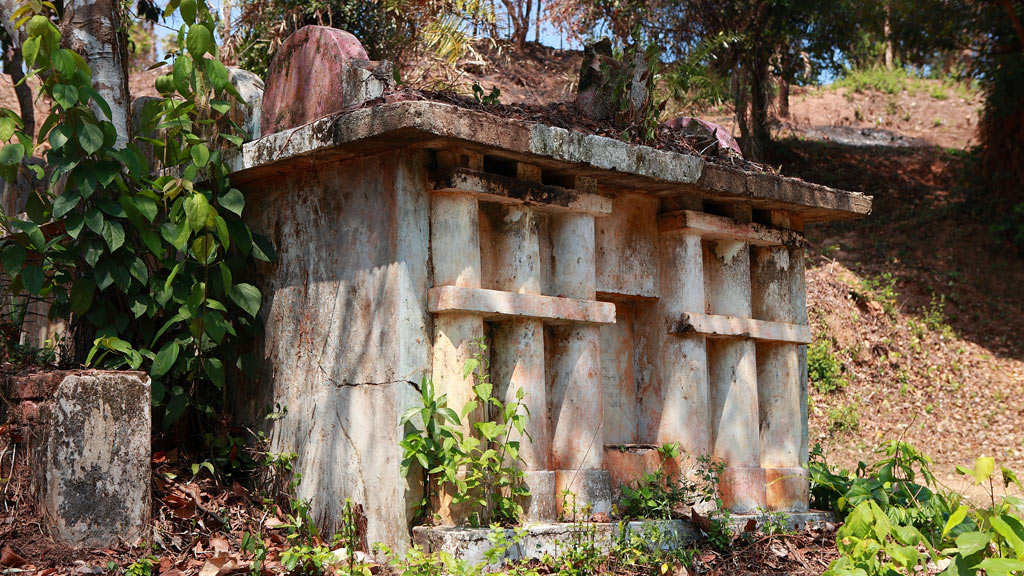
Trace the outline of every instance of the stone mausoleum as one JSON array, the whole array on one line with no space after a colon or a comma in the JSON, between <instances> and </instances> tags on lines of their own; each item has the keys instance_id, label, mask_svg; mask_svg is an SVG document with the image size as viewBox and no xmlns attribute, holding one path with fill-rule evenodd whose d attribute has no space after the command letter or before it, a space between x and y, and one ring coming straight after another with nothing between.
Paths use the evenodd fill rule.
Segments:
<instances>
[{"instance_id":1,"label":"stone mausoleum","mask_svg":"<svg viewBox=\"0 0 1024 576\"><path fill-rule=\"evenodd\" d=\"M370 63L355 38L337 31L305 29L281 48L271 69L262 103L262 137L243 145L232 180L245 191L252 226L275 242L278 263L263 270L265 337L260 344L264 365L260 379L236 399L253 417L275 402L287 407L287 415L273 424L273 450L296 452L301 496L311 499L315 515L329 531L340 519L345 498L361 505L367 517L367 542L407 543L417 486L400 476L400 414L419 403L419 385L427 377L459 408L473 393L462 369L476 339L487 341L495 387L509 398L522 388L531 416L522 449L531 495L526 522L553 522L565 487L596 512L608 511L619 485L658 465L654 446L675 442L689 460L708 454L726 465L721 485L724 504L740 514L762 509L800 512L808 507L806 347L810 339L804 291L804 227L815 222L861 217L870 211L870 198L767 173L748 171L704 159L432 101L403 101L380 97L390 72L386 63ZM458 520L446 509L443 520Z\"/></svg>"}]
</instances>

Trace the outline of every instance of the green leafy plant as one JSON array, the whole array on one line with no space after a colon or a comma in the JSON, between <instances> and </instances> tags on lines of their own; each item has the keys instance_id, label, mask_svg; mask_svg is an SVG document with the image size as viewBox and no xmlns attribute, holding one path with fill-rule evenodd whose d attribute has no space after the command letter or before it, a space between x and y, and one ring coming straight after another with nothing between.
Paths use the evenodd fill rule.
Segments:
<instances>
[{"instance_id":1,"label":"green leafy plant","mask_svg":"<svg viewBox=\"0 0 1024 576\"><path fill-rule=\"evenodd\" d=\"M652 473L647 473L630 485L622 485L621 511L624 518L636 518L670 519L684 512L684 508L700 503L713 501L715 496L715 482L702 482L703 475L698 473L695 480L690 480L686 474L678 473L673 474L666 470L666 463L671 460L679 461L680 455L678 444L671 443L660 446L658 450L661 460L657 469Z\"/></svg>"},{"instance_id":2,"label":"green leafy plant","mask_svg":"<svg viewBox=\"0 0 1024 576\"><path fill-rule=\"evenodd\" d=\"M402 474L407 477L414 463L422 470L424 497L420 503L420 510L429 508L432 490L446 485L451 488L453 504L467 503L471 508L469 522L476 526L494 523L505 525L515 524L522 513L522 500L530 494L523 480L518 440L513 439L513 432L525 437L525 425L529 414L523 402L525 391L517 389L514 401L505 403L494 396L484 344L477 340L473 358L467 361L463 369L463 378L473 377L474 398L462 407L461 416L448 407L446 394L436 398L433 383L427 378L421 385L421 406L409 409L400 418L409 431L400 443L403 450ZM479 413L485 415L480 421L472 423L468 434L463 432L462 421L471 415ZM418 415L421 427L414 422Z\"/></svg>"},{"instance_id":3,"label":"green leafy plant","mask_svg":"<svg viewBox=\"0 0 1024 576\"><path fill-rule=\"evenodd\" d=\"M816 391L823 394L827 394L844 388L848 382L842 374L843 370L842 364L832 351L832 343L826 339L816 339L808 348L807 354L808 372L809 380Z\"/></svg>"},{"instance_id":4,"label":"green leafy plant","mask_svg":"<svg viewBox=\"0 0 1024 576\"><path fill-rule=\"evenodd\" d=\"M591 576L597 574L600 566L605 560L605 555L597 544L595 524L586 521L590 516L590 506L578 506L575 494L566 489L561 492L562 506L560 519L571 518L572 522L568 538L560 538L556 544L556 556L546 555L540 560L547 568L557 573L572 576Z\"/></svg>"},{"instance_id":5,"label":"green leafy plant","mask_svg":"<svg viewBox=\"0 0 1024 576\"><path fill-rule=\"evenodd\" d=\"M4 270L11 276L10 291L50 299L50 316L67 320L77 341L89 344L74 351L75 358L95 367L145 369L152 376L153 403L162 406L164 426L174 423L190 405L211 418L217 415L231 371L251 368L253 358L244 352L257 327L262 295L256 287L244 281L255 260L270 260L274 254L268 243L251 232L241 219L246 200L229 182L225 153L242 142L237 127L226 116L235 92L214 41L216 20L204 1L168 4L166 14L179 10L183 22L177 34L180 51L173 53L173 73L159 77L155 84L163 99L145 105L140 134L159 133L160 138L116 134L109 105L92 87L92 72L80 55L62 47L55 11L48 2L27 4L15 13L27 36L21 49L30 75L41 79L40 92L55 104L40 128L38 145L48 144L45 169L22 161L34 144L14 112L0 110L0 140L8 142L0 151L0 172L9 180L24 171L44 181L45 187L30 194L27 220L5 217L1 226L8 235L0 244ZM157 175L139 144L150 146L163 171Z\"/></svg>"},{"instance_id":6,"label":"green leafy plant","mask_svg":"<svg viewBox=\"0 0 1024 576\"><path fill-rule=\"evenodd\" d=\"M151 576L155 568L159 566L159 559L152 555L147 555L136 560L127 566L123 571L124 576Z\"/></svg>"},{"instance_id":7,"label":"green leafy plant","mask_svg":"<svg viewBox=\"0 0 1024 576\"><path fill-rule=\"evenodd\" d=\"M611 553L615 566L632 574L647 574L651 576L661 576L671 571L677 574L691 567L697 550L678 547L678 543L670 529L664 529L656 523L646 523L638 530L631 529L628 523L620 521L617 535Z\"/></svg>"},{"instance_id":8,"label":"green leafy plant","mask_svg":"<svg viewBox=\"0 0 1024 576\"><path fill-rule=\"evenodd\" d=\"M977 486L988 485L989 501L986 506L978 506L954 493L938 489L937 482L930 470L931 459L903 441L892 441L878 448L880 459L870 466L860 462L856 473L831 470L824 461L819 446L814 450L809 468L812 488L812 505L826 504L846 518L837 535L837 545L841 556L832 563L825 574L829 576L865 575L869 576L911 573L926 569L929 564L944 566L943 576L974 575L983 570L986 574L1004 575L1024 571L1024 525L1020 516L1024 503L1018 496L996 496L996 486L1022 488L1015 474L1004 466L998 470L992 457L977 458L972 467L957 466L958 473L971 477Z\"/></svg>"},{"instance_id":9,"label":"green leafy plant","mask_svg":"<svg viewBox=\"0 0 1024 576\"><path fill-rule=\"evenodd\" d=\"M854 432L860 428L860 416L858 408L855 404L847 404L842 406L829 409L827 414L828 428L830 432Z\"/></svg>"},{"instance_id":10,"label":"green leafy plant","mask_svg":"<svg viewBox=\"0 0 1024 576\"><path fill-rule=\"evenodd\" d=\"M899 310L898 297L898 293L896 289L897 278L893 276L891 272L885 272L876 276L867 276L860 280L860 288L865 292L867 297L880 304L884 312L891 318L895 318Z\"/></svg>"},{"instance_id":11,"label":"green leafy plant","mask_svg":"<svg viewBox=\"0 0 1024 576\"><path fill-rule=\"evenodd\" d=\"M495 86L492 87L489 93L485 93L484 89L479 84L474 82L472 89L474 97L477 103L487 105L500 104L500 98L501 92L499 88Z\"/></svg>"}]
</instances>

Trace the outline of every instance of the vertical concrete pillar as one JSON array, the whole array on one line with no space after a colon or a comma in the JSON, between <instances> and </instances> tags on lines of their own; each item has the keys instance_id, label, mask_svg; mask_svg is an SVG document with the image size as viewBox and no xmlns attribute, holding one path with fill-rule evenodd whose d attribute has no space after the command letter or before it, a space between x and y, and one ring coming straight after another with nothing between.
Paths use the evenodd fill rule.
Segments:
<instances>
[{"instance_id":1,"label":"vertical concrete pillar","mask_svg":"<svg viewBox=\"0 0 1024 576\"><path fill-rule=\"evenodd\" d=\"M710 453L711 443L708 424L710 417L708 372L705 337L700 334L675 335L667 334L662 343L661 356L661 417L657 427L656 443L660 444L676 442L692 459ZM679 320L684 313L703 313L705 309L704 267L700 234L690 231L664 233L660 239L661 261L661 299L668 325Z\"/></svg>"},{"instance_id":2,"label":"vertical concrete pillar","mask_svg":"<svg viewBox=\"0 0 1024 576\"><path fill-rule=\"evenodd\" d=\"M806 470L802 466L806 459L806 403L805 382L801 380L801 345L786 343L759 343L757 347L761 464L766 470L766 504L769 509L791 511L805 511L808 505L809 489ZM757 319L791 323L807 323L803 291L802 248L773 247L755 247L752 259L753 311Z\"/></svg>"},{"instance_id":3,"label":"vertical concrete pillar","mask_svg":"<svg viewBox=\"0 0 1024 576\"><path fill-rule=\"evenodd\" d=\"M601 392L599 330L597 326L576 325L553 328L554 341L550 345L550 358L552 438L552 466L555 471L556 493L567 489L574 494L576 506L589 506L593 512L608 512L611 504L610 477L602 467L604 446L603 435L603 404ZM595 233L593 216L582 214L559 214L551 219L552 283L556 296L594 300L596 293Z\"/></svg>"},{"instance_id":4,"label":"vertical concrete pillar","mask_svg":"<svg viewBox=\"0 0 1024 576\"><path fill-rule=\"evenodd\" d=\"M447 286L481 287L478 209L477 197L469 194L434 192L431 198L431 256L435 286ZM448 406L460 413L465 403L473 399L473 376L463 377L463 365L474 353L473 341L483 337L483 321L479 315L468 313L443 313L435 315L434 324L432 375L437 394L447 394ZM451 495L442 491L438 496L437 510L443 523L452 524L462 520L462 512L451 508ZM462 420L463 430L468 433L473 422L479 420L480 413L472 413Z\"/></svg>"},{"instance_id":5,"label":"vertical concrete pillar","mask_svg":"<svg viewBox=\"0 0 1024 576\"><path fill-rule=\"evenodd\" d=\"M544 327L541 320L522 318L502 322L496 325L493 332L491 363L493 382L505 403L515 403L520 389L525 395L523 401L529 413L524 436L513 432L515 440L520 441L520 453L525 471L525 480L531 494L528 501L524 503L524 521L553 521L556 515L554 474L550 468L551 441L547 414L548 399L545 375ZM539 241L537 216L533 209L523 206L504 207L502 221L498 236L497 288L502 290L527 294L540 294L541 290Z\"/></svg>"},{"instance_id":6,"label":"vertical concrete pillar","mask_svg":"<svg viewBox=\"0 0 1024 576\"><path fill-rule=\"evenodd\" d=\"M712 455L726 466L720 485L722 499L725 506L738 513L752 512L765 504L764 471L760 463L760 450L756 355L754 342L746 339L720 339L706 342L710 382L712 441ZM704 244L705 284L708 313L745 318L751 318L750 252L747 243L733 240L716 240Z\"/></svg>"}]
</instances>

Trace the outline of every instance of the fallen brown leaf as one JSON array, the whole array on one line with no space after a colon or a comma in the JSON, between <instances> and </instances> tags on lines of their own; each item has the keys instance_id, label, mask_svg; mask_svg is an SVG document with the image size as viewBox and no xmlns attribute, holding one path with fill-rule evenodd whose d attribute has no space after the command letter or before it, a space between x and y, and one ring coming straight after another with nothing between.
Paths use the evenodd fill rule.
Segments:
<instances>
[{"instance_id":1,"label":"fallen brown leaf","mask_svg":"<svg viewBox=\"0 0 1024 576\"><path fill-rule=\"evenodd\" d=\"M25 565L27 562L24 558L17 554L9 545L5 545L3 549L0 552L0 566L12 568L17 568Z\"/></svg>"}]
</instances>

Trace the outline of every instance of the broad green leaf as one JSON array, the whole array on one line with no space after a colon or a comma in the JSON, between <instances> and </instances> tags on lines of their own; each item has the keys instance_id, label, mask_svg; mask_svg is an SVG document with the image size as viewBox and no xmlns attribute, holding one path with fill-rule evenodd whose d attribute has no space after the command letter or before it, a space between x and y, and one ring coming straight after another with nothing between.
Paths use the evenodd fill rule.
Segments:
<instances>
[{"instance_id":1,"label":"broad green leaf","mask_svg":"<svg viewBox=\"0 0 1024 576\"><path fill-rule=\"evenodd\" d=\"M232 286L230 293L231 299L240 307L251 316L255 317L258 313L261 306L262 294L255 286L247 283L240 283Z\"/></svg>"},{"instance_id":2,"label":"broad green leaf","mask_svg":"<svg viewBox=\"0 0 1024 576\"><path fill-rule=\"evenodd\" d=\"M55 101L65 109L69 109L75 106L78 102L79 94L75 86L67 84L56 84L53 88L53 96Z\"/></svg>"},{"instance_id":3,"label":"broad green leaf","mask_svg":"<svg viewBox=\"0 0 1024 576\"><path fill-rule=\"evenodd\" d=\"M192 57L198 61L208 52L215 52L215 44L211 30L204 25L199 24L190 26L186 40L186 47Z\"/></svg>"},{"instance_id":4,"label":"broad green leaf","mask_svg":"<svg viewBox=\"0 0 1024 576\"><path fill-rule=\"evenodd\" d=\"M92 304L96 288L95 282L91 279L87 277L81 277L75 280L70 292L70 298L72 310L75 314L82 315L88 311Z\"/></svg>"},{"instance_id":5,"label":"broad green leaf","mask_svg":"<svg viewBox=\"0 0 1024 576\"><path fill-rule=\"evenodd\" d=\"M102 146L104 141L104 135L101 129L97 126L90 124L83 125L79 134L79 143L87 154L92 154L99 150Z\"/></svg>"},{"instance_id":6,"label":"broad green leaf","mask_svg":"<svg viewBox=\"0 0 1024 576\"><path fill-rule=\"evenodd\" d=\"M984 569L988 576L1006 576L1012 573L1020 574L1024 569L1024 561L1018 559L998 558L986 558L979 563L979 568Z\"/></svg>"},{"instance_id":7,"label":"broad green leaf","mask_svg":"<svg viewBox=\"0 0 1024 576\"><path fill-rule=\"evenodd\" d=\"M45 250L46 241L44 236L38 225L32 222L13 219L7 222L8 226L26 234L31 244L36 250L41 252Z\"/></svg>"},{"instance_id":8,"label":"broad green leaf","mask_svg":"<svg viewBox=\"0 0 1024 576\"><path fill-rule=\"evenodd\" d=\"M207 265L216 257L217 249L217 242L212 234L207 233L198 236L193 242L191 251L193 255L200 264Z\"/></svg>"},{"instance_id":9,"label":"broad green leaf","mask_svg":"<svg viewBox=\"0 0 1024 576\"><path fill-rule=\"evenodd\" d=\"M22 58L29 67L33 66L38 55L40 44L40 37L34 36L27 39L22 46Z\"/></svg>"},{"instance_id":10,"label":"broad green leaf","mask_svg":"<svg viewBox=\"0 0 1024 576\"><path fill-rule=\"evenodd\" d=\"M65 125L58 125L49 132L48 139L53 150L61 150L69 140L68 131L69 133L69 128Z\"/></svg>"},{"instance_id":11,"label":"broad green leaf","mask_svg":"<svg viewBox=\"0 0 1024 576\"><path fill-rule=\"evenodd\" d=\"M39 295L42 290L45 278L43 270L38 266L28 266L22 270L22 284L27 291L33 295Z\"/></svg>"},{"instance_id":12,"label":"broad green leaf","mask_svg":"<svg viewBox=\"0 0 1024 576\"><path fill-rule=\"evenodd\" d=\"M219 197L218 202L222 206L236 215L241 217L245 202L243 194L237 189L232 188L228 191Z\"/></svg>"},{"instance_id":13,"label":"broad green leaf","mask_svg":"<svg viewBox=\"0 0 1024 576\"><path fill-rule=\"evenodd\" d=\"M8 144L0 148L0 164L9 165L18 165L24 157L25 147L19 142Z\"/></svg>"},{"instance_id":14,"label":"broad green leaf","mask_svg":"<svg viewBox=\"0 0 1024 576\"><path fill-rule=\"evenodd\" d=\"M102 235L112 253L123 245L125 241L125 232L123 226L118 221L107 221L104 225Z\"/></svg>"},{"instance_id":15,"label":"broad green leaf","mask_svg":"<svg viewBox=\"0 0 1024 576\"><path fill-rule=\"evenodd\" d=\"M97 234L101 234L103 233L105 221L102 213L97 208L90 208L85 215L85 224L91 231Z\"/></svg>"},{"instance_id":16,"label":"broad green leaf","mask_svg":"<svg viewBox=\"0 0 1024 576\"><path fill-rule=\"evenodd\" d=\"M145 245L153 255L159 258L163 256L164 251L163 244L157 234L151 230L145 229L140 231L140 237Z\"/></svg>"},{"instance_id":17,"label":"broad green leaf","mask_svg":"<svg viewBox=\"0 0 1024 576\"><path fill-rule=\"evenodd\" d=\"M986 533L978 532L967 532L957 537L956 542L958 551L961 556L969 556L986 548L991 539L991 535Z\"/></svg>"},{"instance_id":18,"label":"broad green leaf","mask_svg":"<svg viewBox=\"0 0 1024 576\"><path fill-rule=\"evenodd\" d=\"M190 154L196 166L201 168L206 166L209 161L210 153L206 145L202 143L197 143L191 147Z\"/></svg>"},{"instance_id":19,"label":"broad green leaf","mask_svg":"<svg viewBox=\"0 0 1024 576\"><path fill-rule=\"evenodd\" d=\"M10 244L4 248L2 253L0 253L0 263L2 263L4 271L8 275L13 276L18 273L22 267L26 259L27 254L25 248L18 244Z\"/></svg>"},{"instance_id":20,"label":"broad green leaf","mask_svg":"<svg viewBox=\"0 0 1024 576\"><path fill-rule=\"evenodd\" d=\"M195 23L197 11L197 0L181 0L179 7L179 12L183 20L186 24L191 25Z\"/></svg>"},{"instance_id":21,"label":"broad green leaf","mask_svg":"<svg viewBox=\"0 0 1024 576\"><path fill-rule=\"evenodd\" d=\"M975 481L975 485L979 485L988 480L994 472L995 461L993 457L980 457L975 460L972 475Z\"/></svg>"},{"instance_id":22,"label":"broad green leaf","mask_svg":"<svg viewBox=\"0 0 1024 576\"><path fill-rule=\"evenodd\" d=\"M149 307L149 299L145 294L137 293L131 296L129 307L135 319L139 318L146 313Z\"/></svg>"},{"instance_id":23,"label":"broad green leaf","mask_svg":"<svg viewBox=\"0 0 1024 576\"><path fill-rule=\"evenodd\" d=\"M172 70L173 74L174 85L178 92L184 95L191 95L191 82L193 74L193 62L191 58L188 54L180 54L175 60Z\"/></svg>"},{"instance_id":24,"label":"broad green leaf","mask_svg":"<svg viewBox=\"0 0 1024 576\"><path fill-rule=\"evenodd\" d=\"M52 53L51 60L53 67L61 76L65 80L71 80L75 74L77 69L73 54L70 50L59 48Z\"/></svg>"},{"instance_id":25,"label":"broad green leaf","mask_svg":"<svg viewBox=\"0 0 1024 576\"><path fill-rule=\"evenodd\" d=\"M77 206L81 198L77 191L67 189L64 193L56 197L53 202L53 217L56 219L61 219Z\"/></svg>"},{"instance_id":26,"label":"broad green leaf","mask_svg":"<svg viewBox=\"0 0 1024 576\"><path fill-rule=\"evenodd\" d=\"M218 59L206 59L205 64L206 75L211 85L217 90L224 90L229 83L229 74L225 66ZM230 103L224 102L227 106L218 108L218 113L225 114L230 108ZM211 106L215 106L215 102L211 102Z\"/></svg>"},{"instance_id":27,"label":"broad green leaf","mask_svg":"<svg viewBox=\"0 0 1024 576\"><path fill-rule=\"evenodd\" d=\"M206 226L209 219L211 208L205 196L201 193L196 192L190 195L185 199L184 208L189 227L196 232L203 230Z\"/></svg>"},{"instance_id":28,"label":"broad green leaf","mask_svg":"<svg viewBox=\"0 0 1024 576\"><path fill-rule=\"evenodd\" d=\"M993 516L990 520L993 529L1012 547L1018 558L1024 559L1024 528L1022 528L1019 520L1007 515ZM1013 524L1019 529L1015 530Z\"/></svg>"},{"instance_id":29,"label":"broad green leaf","mask_svg":"<svg viewBox=\"0 0 1024 576\"><path fill-rule=\"evenodd\" d=\"M175 363L178 357L180 349L179 344L175 341L171 341L164 345L157 354L155 359L150 369L150 375L154 378L159 378L168 373Z\"/></svg>"},{"instance_id":30,"label":"broad green leaf","mask_svg":"<svg viewBox=\"0 0 1024 576\"><path fill-rule=\"evenodd\" d=\"M225 370L223 362L219 359L215 358L207 358L203 364L204 371L217 388L218 390L223 389L225 382Z\"/></svg>"},{"instance_id":31,"label":"broad green leaf","mask_svg":"<svg viewBox=\"0 0 1024 576\"><path fill-rule=\"evenodd\" d=\"M80 213L76 212L75 213L67 214L65 218L64 217L65 230L73 239L77 239L81 232L84 226L84 215Z\"/></svg>"},{"instance_id":32,"label":"broad green leaf","mask_svg":"<svg viewBox=\"0 0 1024 576\"><path fill-rule=\"evenodd\" d=\"M952 513L946 523L942 533L943 538L945 538L951 530L960 524L965 518L969 509L966 505L960 505L957 510Z\"/></svg>"}]
</instances>

